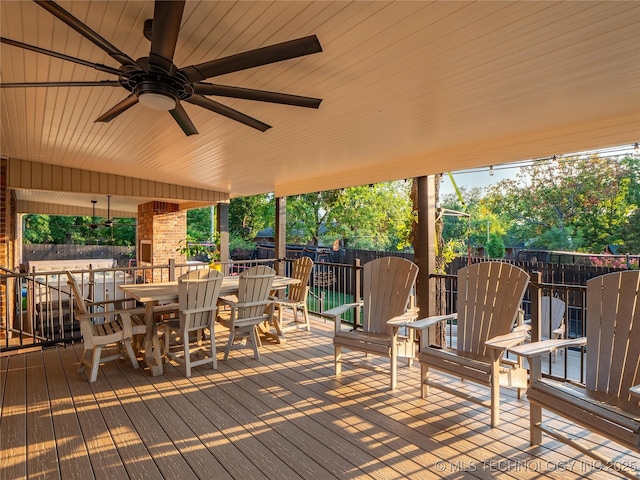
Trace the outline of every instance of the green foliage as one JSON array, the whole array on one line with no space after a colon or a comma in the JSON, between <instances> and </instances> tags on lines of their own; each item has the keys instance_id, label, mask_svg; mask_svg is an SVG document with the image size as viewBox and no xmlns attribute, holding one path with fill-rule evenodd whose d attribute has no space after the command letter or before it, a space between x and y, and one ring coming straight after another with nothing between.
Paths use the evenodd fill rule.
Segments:
<instances>
[{"instance_id":1,"label":"green foliage","mask_svg":"<svg viewBox=\"0 0 640 480\"><path fill-rule=\"evenodd\" d=\"M220 242L219 234L217 232L202 240L198 240L192 237L187 236L187 238L179 241L177 251L182 254L187 256L188 259L196 259L209 262L221 260L220 259L219 241Z\"/></svg>"},{"instance_id":2,"label":"green foliage","mask_svg":"<svg viewBox=\"0 0 640 480\"><path fill-rule=\"evenodd\" d=\"M505 253L505 247L503 239L499 236L495 234L491 234L486 246L486 251L489 258L494 259L499 259L504 257Z\"/></svg>"},{"instance_id":3,"label":"green foliage","mask_svg":"<svg viewBox=\"0 0 640 480\"><path fill-rule=\"evenodd\" d=\"M190 242L203 242L207 241L215 230L215 224L212 230L212 219L215 218L212 209L214 207L204 207L202 208L187 210L187 237Z\"/></svg>"},{"instance_id":4,"label":"green foliage","mask_svg":"<svg viewBox=\"0 0 640 480\"><path fill-rule=\"evenodd\" d=\"M258 195L231 199L229 207L229 230L231 241L236 238L248 241L253 240L258 232L270 226L274 226L275 210L275 204L273 195L269 194Z\"/></svg>"},{"instance_id":5,"label":"green foliage","mask_svg":"<svg viewBox=\"0 0 640 480\"><path fill-rule=\"evenodd\" d=\"M64 244L68 243L90 245L101 244L125 246L135 245L135 219L129 218L114 219L113 227L105 227L91 228L90 224L94 221L101 224L107 219L99 217L67 216L30 214L24 216L24 223L23 238L25 243L44 244Z\"/></svg>"},{"instance_id":6,"label":"green foliage","mask_svg":"<svg viewBox=\"0 0 640 480\"><path fill-rule=\"evenodd\" d=\"M521 168L515 179L504 180L482 191L462 191L466 205L461 205L456 195L445 195L440 202L444 208L468 212L472 217L469 223L465 217L444 217L443 239L470 240L473 246L484 245L494 235L501 237L511 246L522 245L531 248L593 252L602 252L607 244L618 244L621 252L640 253L640 160L630 157L611 160L594 155L583 157L564 157L555 162L540 162Z\"/></svg>"}]
</instances>

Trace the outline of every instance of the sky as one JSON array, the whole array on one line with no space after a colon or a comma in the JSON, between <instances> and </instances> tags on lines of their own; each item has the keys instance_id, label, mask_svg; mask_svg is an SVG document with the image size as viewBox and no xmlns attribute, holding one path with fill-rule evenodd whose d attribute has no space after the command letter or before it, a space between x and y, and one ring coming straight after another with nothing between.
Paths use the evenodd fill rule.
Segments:
<instances>
[{"instance_id":1,"label":"sky","mask_svg":"<svg viewBox=\"0 0 640 480\"><path fill-rule=\"evenodd\" d=\"M478 187L482 188L496 183L507 178L515 178L520 168L510 168L494 170L493 175L489 175L489 168L479 170L452 172L454 180L459 188L465 187L468 190L474 187ZM446 173L440 186L440 196L456 193L449 177Z\"/></svg>"},{"instance_id":2,"label":"sky","mask_svg":"<svg viewBox=\"0 0 640 480\"><path fill-rule=\"evenodd\" d=\"M531 160L512 164L498 165L493 169L493 175L490 175L490 171L488 167L456 172L452 172L455 182L459 188L465 187L468 189L475 187L483 188L508 178L515 180L520 170L520 167L530 163ZM624 145L601 150L597 153L604 157L611 156L617 157L631 154L638 155L637 145ZM448 175L445 174L440 189L440 196L456 192L455 191ZM583 155L595 152L578 152L577 153L562 155L564 156Z\"/></svg>"}]
</instances>

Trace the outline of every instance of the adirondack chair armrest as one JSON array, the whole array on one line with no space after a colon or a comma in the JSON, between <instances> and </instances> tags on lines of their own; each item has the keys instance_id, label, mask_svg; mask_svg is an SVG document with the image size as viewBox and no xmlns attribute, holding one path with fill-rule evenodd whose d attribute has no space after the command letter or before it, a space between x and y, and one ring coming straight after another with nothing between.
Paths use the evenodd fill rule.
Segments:
<instances>
[{"instance_id":1,"label":"adirondack chair armrest","mask_svg":"<svg viewBox=\"0 0 640 480\"><path fill-rule=\"evenodd\" d=\"M322 316L329 318L334 321L334 327L336 334L342 330L342 321L340 316L348 311L357 307L363 307L365 303L361 302L351 303L341 305L325 311L321 313Z\"/></svg>"},{"instance_id":2,"label":"adirondack chair armrest","mask_svg":"<svg viewBox=\"0 0 640 480\"><path fill-rule=\"evenodd\" d=\"M192 314L207 312L216 310L216 306L204 306L206 307L201 307L183 310L182 311L185 315Z\"/></svg>"},{"instance_id":3,"label":"adirondack chair armrest","mask_svg":"<svg viewBox=\"0 0 640 480\"><path fill-rule=\"evenodd\" d=\"M515 328L517 329L507 334L494 337L485 342L485 346L500 351L504 351L522 343L528 338L528 330L521 328L523 326Z\"/></svg>"},{"instance_id":4,"label":"adirondack chair armrest","mask_svg":"<svg viewBox=\"0 0 640 480\"><path fill-rule=\"evenodd\" d=\"M429 327L445 321L457 319L457 314L450 314L448 315L434 316L421 319L414 321L407 325L407 327L413 329L421 331Z\"/></svg>"},{"instance_id":5,"label":"adirondack chair armrest","mask_svg":"<svg viewBox=\"0 0 640 480\"><path fill-rule=\"evenodd\" d=\"M95 301L86 300L85 298L85 303L87 307L102 306L111 305L115 305L115 304L119 305L123 303L128 301L130 302L133 300L129 299L115 299L111 300Z\"/></svg>"},{"instance_id":6,"label":"adirondack chair armrest","mask_svg":"<svg viewBox=\"0 0 640 480\"><path fill-rule=\"evenodd\" d=\"M411 308L405 313L392 318L387 321L387 325L394 327L398 327L408 326L409 324L414 322L417 317L419 312L419 308Z\"/></svg>"},{"instance_id":7,"label":"adirondack chair armrest","mask_svg":"<svg viewBox=\"0 0 640 480\"><path fill-rule=\"evenodd\" d=\"M124 319L125 316L130 320L130 316L133 315L144 314L144 309L123 309L121 310L115 310L96 312L92 312L84 314L76 315L76 319L80 321L86 320L90 320L94 318L109 317L114 317L119 316Z\"/></svg>"},{"instance_id":8,"label":"adirondack chair armrest","mask_svg":"<svg viewBox=\"0 0 640 480\"><path fill-rule=\"evenodd\" d=\"M564 322L561 326L555 329L551 332L554 337L556 338L560 338L564 336L565 332L565 327Z\"/></svg>"},{"instance_id":9,"label":"adirondack chair armrest","mask_svg":"<svg viewBox=\"0 0 640 480\"><path fill-rule=\"evenodd\" d=\"M267 306L273 303L273 301L269 299L261 301L253 302L235 302L227 300L222 302L232 308L242 308L258 306Z\"/></svg>"},{"instance_id":10,"label":"adirondack chair armrest","mask_svg":"<svg viewBox=\"0 0 640 480\"><path fill-rule=\"evenodd\" d=\"M363 307L365 303L361 302L353 303L344 304L322 312L322 316L333 317L331 318L336 318L351 309L358 307Z\"/></svg>"},{"instance_id":11,"label":"adirondack chair armrest","mask_svg":"<svg viewBox=\"0 0 640 480\"><path fill-rule=\"evenodd\" d=\"M635 385L637 386L634 386L629 389L629 393L634 397L638 398L640 401L640 385Z\"/></svg>"},{"instance_id":12,"label":"adirondack chair armrest","mask_svg":"<svg viewBox=\"0 0 640 480\"><path fill-rule=\"evenodd\" d=\"M551 339L523 345L520 345L510 348L510 352L522 357L529 359L541 355L550 353L560 348L576 346L582 346L586 345L587 341L586 337L578 337L580 338L568 339Z\"/></svg>"}]
</instances>

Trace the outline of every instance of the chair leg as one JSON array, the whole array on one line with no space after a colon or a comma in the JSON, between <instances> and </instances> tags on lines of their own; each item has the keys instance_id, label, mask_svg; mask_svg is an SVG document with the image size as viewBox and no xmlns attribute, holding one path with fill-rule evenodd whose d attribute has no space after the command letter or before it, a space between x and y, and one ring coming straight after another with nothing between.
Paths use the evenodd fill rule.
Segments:
<instances>
[{"instance_id":1,"label":"chair leg","mask_svg":"<svg viewBox=\"0 0 640 480\"><path fill-rule=\"evenodd\" d=\"M215 342L214 325L213 323L210 327L210 344L211 352L212 364L212 368L217 371L217 364L216 347Z\"/></svg>"},{"instance_id":2,"label":"chair leg","mask_svg":"<svg viewBox=\"0 0 640 480\"><path fill-rule=\"evenodd\" d=\"M102 346L95 346L93 350L92 364L91 368L90 377L90 382L95 382L97 379L97 375L101 356Z\"/></svg>"},{"instance_id":3,"label":"chair leg","mask_svg":"<svg viewBox=\"0 0 640 480\"><path fill-rule=\"evenodd\" d=\"M85 366L91 366L91 356L92 350L86 349L84 349L82 357L80 363L77 370L78 373L82 373L84 370Z\"/></svg>"},{"instance_id":4,"label":"chair leg","mask_svg":"<svg viewBox=\"0 0 640 480\"><path fill-rule=\"evenodd\" d=\"M491 391L491 427L497 427L499 423L500 419L500 387L499 370L500 366L499 363L499 359L493 359L492 366Z\"/></svg>"},{"instance_id":5,"label":"chair leg","mask_svg":"<svg viewBox=\"0 0 640 480\"><path fill-rule=\"evenodd\" d=\"M335 372L336 376L341 374L342 366L342 355L341 346L336 345L335 347L334 345L335 365Z\"/></svg>"},{"instance_id":6,"label":"chair leg","mask_svg":"<svg viewBox=\"0 0 640 480\"><path fill-rule=\"evenodd\" d=\"M126 351L130 359L132 366L134 369L138 369L139 367L138 361L134 351L130 340L128 339L127 339L123 341Z\"/></svg>"},{"instance_id":7,"label":"chair leg","mask_svg":"<svg viewBox=\"0 0 640 480\"><path fill-rule=\"evenodd\" d=\"M250 330L250 336L253 348L254 354L254 358L258 361L260 357L258 348L260 343L260 342L257 331L257 326L252 326Z\"/></svg>"},{"instance_id":8,"label":"chair leg","mask_svg":"<svg viewBox=\"0 0 640 480\"><path fill-rule=\"evenodd\" d=\"M397 348L395 348L396 342L394 341L392 345L390 360L390 390L395 390L397 385Z\"/></svg>"},{"instance_id":9,"label":"chair leg","mask_svg":"<svg viewBox=\"0 0 640 480\"><path fill-rule=\"evenodd\" d=\"M306 327L306 331L310 331L310 325L308 309L306 303L306 302L302 304L303 312L303 316Z\"/></svg>"},{"instance_id":10,"label":"chair leg","mask_svg":"<svg viewBox=\"0 0 640 480\"><path fill-rule=\"evenodd\" d=\"M184 334L183 345L184 343L184 359L185 377L189 378L191 375L191 361L190 342L190 334L185 331Z\"/></svg>"},{"instance_id":11,"label":"chair leg","mask_svg":"<svg viewBox=\"0 0 640 480\"><path fill-rule=\"evenodd\" d=\"M224 360L227 360L234 340L235 334L235 329L231 328L233 329L230 329L229 337L225 350Z\"/></svg>"},{"instance_id":12,"label":"chair leg","mask_svg":"<svg viewBox=\"0 0 640 480\"><path fill-rule=\"evenodd\" d=\"M429 394L429 386L427 382L429 381L429 366L421 363L421 371L420 375L421 381L421 398L426 398Z\"/></svg>"},{"instance_id":13,"label":"chair leg","mask_svg":"<svg viewBox=\"0 0 640 480\"><path fill-rule=\"evenodd\" d=\"M540 428L542 421L542 409L539 405L530 404L530 445L532 446L541 444L542 440L542 431Z\"/></svg>"}]
</instances>

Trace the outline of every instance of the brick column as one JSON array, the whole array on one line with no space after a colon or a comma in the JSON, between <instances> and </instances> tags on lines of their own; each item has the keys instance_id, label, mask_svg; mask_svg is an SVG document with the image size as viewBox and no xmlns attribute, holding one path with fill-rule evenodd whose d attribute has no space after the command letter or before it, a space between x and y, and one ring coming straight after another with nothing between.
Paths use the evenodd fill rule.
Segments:
<instances>
[{"instance_id":1,"label":"brick column","mask_svg":"<svg viewBox=\"0 0 640 480\"><path fill-rule=\"evenodd\" d=\"M186 239L187 231L187 212L179 210L179 205L165 202L152 201L138 206L137 250L137 260L139 265L149 264L156 266L169 264L169 259L175 259L177 264L186 262L186 257L177 251L180 240ZM141 241L150 241L150 262L141 262ZM148 276L145 281L160 281L160 272Z\"/></svg>"},{"instance_id":2,"label":"brick column","mask_svg":"<svg viewBox=\"0 0 640 480\"><path fill-rule=\"evenodd\" d=\"M0 266L5 269L10 270L14 270L15 266L15 260L14 256L15 248L15 240L14 236L15 226L16 208L15 199L7 185L8 177L8 160L5 158L0 158ZM4 284L0 285L0 322L4 322L7 317L7 309L9 309L9 323L12 323L12 318L14 309L5 304L4 299L13 298L13 290L15 286L12 281L8 285L11 291L7 291L7 285ZM4 335L4 329L2 329L0 335Z\"/></svg>"}]
</instances>

